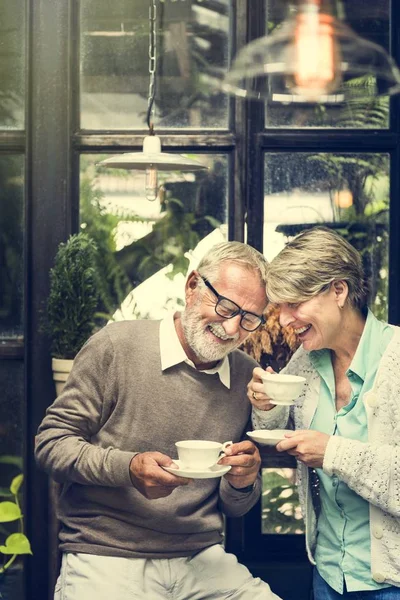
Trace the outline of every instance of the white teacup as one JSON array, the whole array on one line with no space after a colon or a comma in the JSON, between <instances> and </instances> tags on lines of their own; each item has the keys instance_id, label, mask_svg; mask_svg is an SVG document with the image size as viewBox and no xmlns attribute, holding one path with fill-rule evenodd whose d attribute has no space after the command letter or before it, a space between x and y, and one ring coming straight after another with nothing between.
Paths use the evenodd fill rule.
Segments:
<instances>
[{"instance_id":1,"label":"white teacup","mask_svg":"<svg viewBox=\"0 0 400 600\"><path fill-rule=\"evenodd\" d=\"M264 372L261 377L263 381L263 386L265 394L270 398L271 404L280 405L292 405L302 391L306 380L304 377L293 375Z\"/></svg>"},{"instance_id":2,"label":"white teacup","mask_svg":"<svg viewBox=\"0 0 400 600\"><path fill-rule=\"evenodd\" d=\"M228 446L232 444L232 441L222 443L204 440L183 440L175 443L177 450L180 463L181 466L187 469L200 470L209 468L215 465L219 459L224 453L224 449Z\"/></svg>"}]
</instances>

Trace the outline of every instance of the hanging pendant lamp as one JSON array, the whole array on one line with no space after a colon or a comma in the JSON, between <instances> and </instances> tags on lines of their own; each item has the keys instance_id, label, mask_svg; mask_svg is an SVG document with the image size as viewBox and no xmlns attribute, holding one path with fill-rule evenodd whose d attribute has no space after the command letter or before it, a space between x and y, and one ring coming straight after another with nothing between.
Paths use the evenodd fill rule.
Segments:
<instances>
[{"instance_id":1,"label":"hanging pendant lamp","mask_svg":"<svg viewBox=\"0 0 400 600\"><path fill-rule=\"evenodd\" d=\"M150 0L149 13L149 75L150 79L149 86L147 117L147 124L149 128L149 134L143 139L143 151L120 154L102 161L97 164L110 168L119 168L131 170L146 170L145 185L145 195L148 200L153 201L158 198L158 171L171 171L192 172L208 168L199 162L178 154L162 152L161 140L154 132L154 126L151 120L154 103L156 87L157 52L156 19L156 0Z\"/></svg>"},{"instance_id":2,"label":"hanging pendant lamp","mask_svg":"<svg viewBox=\"0 0 400 600\"><path fill-rule=\"evenodd\" d=\"M292 102L309 103L333 103L385 94L394 94L400 92L400 72L392 58L382 47L359 36L347 25L333 16L326 1L321 7L321 0L300 0L296 14L286 20L271 34L257 39L247 45L239 52L223 82L223 90L241 97L288 103ZM364 85L345 85L347 81L365 77Z\"/></svg>"}]
</instances>

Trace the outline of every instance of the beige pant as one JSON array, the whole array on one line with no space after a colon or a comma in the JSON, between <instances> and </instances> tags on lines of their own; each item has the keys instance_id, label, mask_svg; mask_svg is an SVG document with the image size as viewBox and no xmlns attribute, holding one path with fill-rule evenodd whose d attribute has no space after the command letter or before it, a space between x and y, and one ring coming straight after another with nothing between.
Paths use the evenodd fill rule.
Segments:
<instances>
[{"instance_id":1,"label":"beige pant","mask_svg":"<svg viewBox=\"0 0 400 600\"><path fill-rule=\"evenodd\" d=\"M238 563L234 555L226 553L222 546L215 545L191 557L164 559L145 559L108 557L85 554L64 554L60 576L56 585L54 600L225 600L281 600L271 590L268 584L252 576L246 567Z\"/></svg>"}]
</instances>

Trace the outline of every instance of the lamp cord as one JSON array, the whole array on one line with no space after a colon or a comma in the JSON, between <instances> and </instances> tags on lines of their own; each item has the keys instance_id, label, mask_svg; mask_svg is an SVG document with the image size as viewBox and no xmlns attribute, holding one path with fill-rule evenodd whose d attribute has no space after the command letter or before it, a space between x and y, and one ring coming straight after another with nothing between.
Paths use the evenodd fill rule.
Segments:
<instances>
[{"instance_id":1,"label":"lamp cord","mask_svg":"<svg viewBox=\"0 0 400 600\"><path fill-rule=\"evenodd\" d=\"M157 13L156 0L150 0L149 11L149 74L150 78L149 83L148 100L148 104L146 120L150 131L150 135L154 135L154 124L151 120L152 115L154 116L153 106L156 92L156 78L157 56L157 44L156 29Z\"/></svg>"}]
</instances>

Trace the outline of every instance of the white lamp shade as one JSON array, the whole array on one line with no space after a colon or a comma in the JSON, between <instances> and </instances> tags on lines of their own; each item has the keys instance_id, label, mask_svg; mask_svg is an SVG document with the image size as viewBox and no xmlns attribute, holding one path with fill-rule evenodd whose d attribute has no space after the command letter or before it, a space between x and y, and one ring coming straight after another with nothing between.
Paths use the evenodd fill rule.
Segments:
<instances>
[{"instance_id":1,"label":"white lamp shade","mask_svg":"<svg viewBox=\"0 0 400 600\"><path fill-rule=\"evenodd\" d=\"M144 137L143 148L143 152L123 153L104 160L97 164L110 168L117 168L135 170L146 170L153 167L160 171L171 171L192 172L208 168L206 166L195 160L183 156L179 154L167 153L161 151L161 142L158 136L152 135Z\"/></svg>"}]
</instances>

